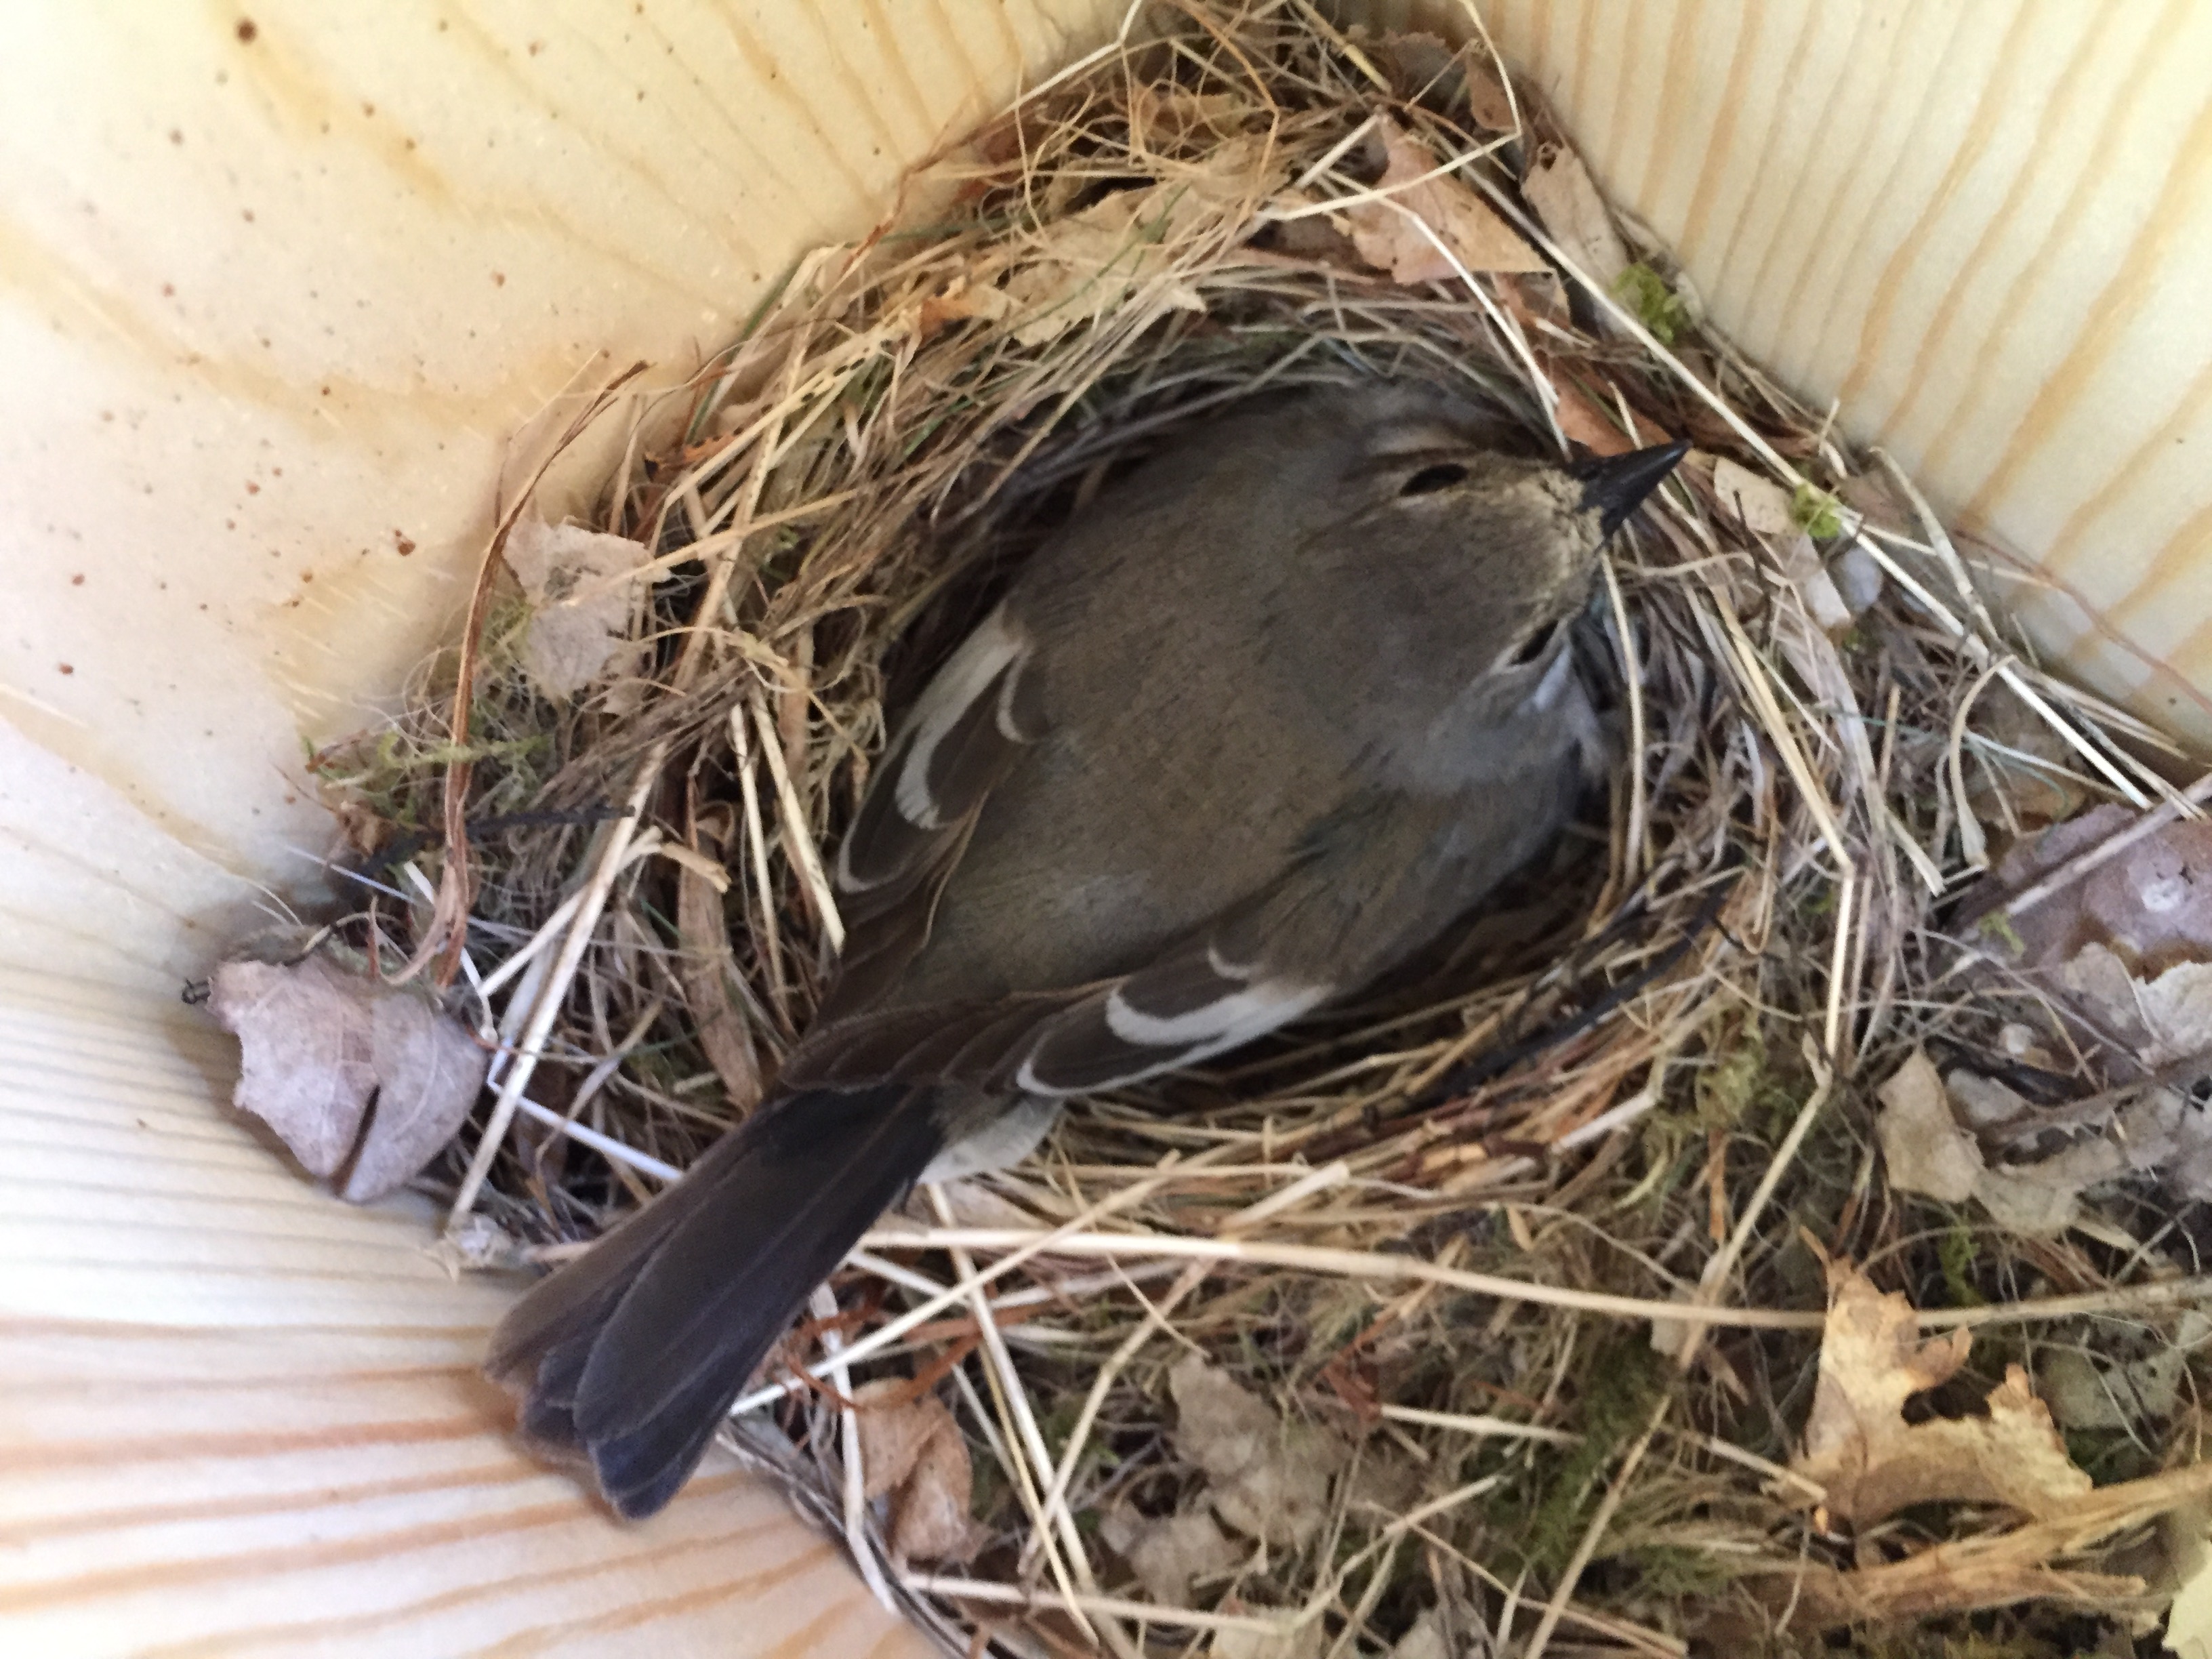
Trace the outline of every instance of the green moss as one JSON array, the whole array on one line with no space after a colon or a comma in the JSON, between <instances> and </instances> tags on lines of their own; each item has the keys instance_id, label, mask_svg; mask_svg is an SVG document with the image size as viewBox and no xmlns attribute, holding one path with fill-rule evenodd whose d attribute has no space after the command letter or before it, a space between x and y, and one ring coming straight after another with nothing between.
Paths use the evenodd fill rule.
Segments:
<instances>
[{"instance_id":1,"label":"green moss","mask_svg":"<svg viewBox=\"0 0 2212 1659\"><path fill-rule=\"evenodd\" d=\"M1972 1229L1962 1222L1955 1222L1938 1242L1938 1256L1951 1306L1967 1307L1984 1305L1986 1299L1972 1282L1978 1254L1977 1241Z\"/></svg>"},{"instance_id":2,"label":"green moss","mask_svg":"<svg viewBox=\"0 0 2212 1659\"><path fill-rule=\"evenodd\" d=\"M1840 504L1835 497L1808 483L1801 483L1793 495L1790 514L1794 523L1815 539L1828 539L1840 535L1844 528Z\"/></svg>"},{"instance_id":3,"label":"green moss","mask_svg":"<svg viewBox=\"0 0 2212 1659\"><path fill-rule=\"evenodd\" d=\"M1732 1577L1723 1558L1712 1553L1680 1546L1651 1545L1628 1551L1624 1559L1633 1565L1638 1574L1638 1590L1646 1595L1675 1602L1706 1602L1726 1589Z\"/></svg>"},{"instance_id":4,"label":"green moss","mask_svg":"<svg viewBox=\"0 0 2212 1659\"><path fill-rule=\"evenodd\" d=\"M1985 938L1999 943L2015 958L2025 956L2027 949L2026 944L2008 914L2001 909L1992 911L1980 919L1976 930Z\"/></svg>"},{"instance_id":5,"label":"green moss","mask_svg":"<svg viewBox=\"0 0 2212 1659\"><path fill-rule=\"evenodd\" d=\"M1693 1092L1698 1124L1707 1129L1729 1130L1740 1124L1751 1104L1764 1093L1767 1078L1765 1048L1755 1030L1741 1032L1739 1041L1697 1073Z\"/></svg>"},{"instance_id":6,"label":"green moss","mask_svg":"<svg viewBox=\"0 0 2212 1659\"><path fill-rule=\"evenodd\" d=\"M1597 1352L1584 1374L1588 1382L1580 1403L1578 1427L1583 1437L1552 1467L1523 1536L1528 1561L1541 1571L1555 1574L1565 1567L1587 1527L1589 1510L1603 1489L1604 1477L1626 1444L1645 1430L1655 1406L1669 1389L1673 1377L1664 1361L1642 1340L1624 1335Z\"/></svg>"},{"instance_id":7,"label":"green moss","mask_svg":"<svg viewBox=\"0 0 2212 1659\"><path fill-rule=\"evenodd\" d=\"M1640 262L1627 266L1614 282L1613 291L1657 341L1669 346L1691 328L1692 320L1684 302L1654 268Z\"/></svg>"}]
</instances>

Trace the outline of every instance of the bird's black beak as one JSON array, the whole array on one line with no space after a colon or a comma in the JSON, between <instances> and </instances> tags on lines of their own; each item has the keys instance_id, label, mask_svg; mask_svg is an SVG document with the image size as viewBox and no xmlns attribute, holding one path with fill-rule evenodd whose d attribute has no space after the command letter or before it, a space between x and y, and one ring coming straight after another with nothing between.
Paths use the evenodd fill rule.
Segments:
<instances>
[{"instance_id":1,"label":"bird's black beak","mask_svg":"<svg viewBox=\"0 0 2212 1659\"><path fill-rule=\"evenodd\" d=\"M1579 505L1583 511L1601 513L1601 534L1610 536L1689 451L1687 441L1678 442L1639 449L1615 457L1593 459L1570 464L1565 470L1584 485Z\"/></svg>"}]
</instances>

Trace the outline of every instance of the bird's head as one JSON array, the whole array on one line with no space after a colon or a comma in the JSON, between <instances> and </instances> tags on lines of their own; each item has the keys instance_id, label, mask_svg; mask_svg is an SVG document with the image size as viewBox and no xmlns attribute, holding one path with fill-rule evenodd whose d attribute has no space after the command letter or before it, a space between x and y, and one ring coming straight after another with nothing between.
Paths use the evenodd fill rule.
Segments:
<instances>
[{"instance_id":1,"label":"bird's head","mask_svg":"<svg viewBox=\"0 0 2212 1659\"><path fill-rule=\"evenodd\" d=\"M1565 465L1534 457L1501 418L1431 388L1395 386L1313 400L1307 437L1316 449L1312 510L1319 522L1304 550L1339 580L1363 586L1411 647L1431 659L1445 653L1468 672L1498 676L1505 684L1539 679L1565 648L1563 624L1587 602L1600 548L1686 453L1680 442Z\"/></svg>"}]
</instances>

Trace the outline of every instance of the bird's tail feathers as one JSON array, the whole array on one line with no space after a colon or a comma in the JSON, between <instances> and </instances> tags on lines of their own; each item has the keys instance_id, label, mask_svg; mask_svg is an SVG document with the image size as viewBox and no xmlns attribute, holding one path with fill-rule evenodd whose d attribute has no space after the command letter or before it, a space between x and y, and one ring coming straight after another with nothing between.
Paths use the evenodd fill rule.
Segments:
<instances>
[{"instance_id":1,"label":"bird's tail feathers","mask_svg":"<svg viewBox=\"0 0 2212 1659\"><path fill-rule=\"evenodd\" d=\"M683 1180L581 1256L532 1287L495 1332L486 1371L520 1396L522 1431L555 1454L586 1460L606 1500L624 1516L641 1517L664 1507L701 1458L731 1404L810 1293L942 1148L943 1132L930 1091L898 1085L860 1089L807 1091L775 1099L706 1153Z\"/></svg>"}]
</instances>

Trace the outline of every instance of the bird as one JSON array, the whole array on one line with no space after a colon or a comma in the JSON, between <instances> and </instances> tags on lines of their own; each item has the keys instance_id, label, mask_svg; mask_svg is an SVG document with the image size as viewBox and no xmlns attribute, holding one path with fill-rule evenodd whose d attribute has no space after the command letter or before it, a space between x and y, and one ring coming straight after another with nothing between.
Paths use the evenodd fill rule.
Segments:
<instances>
[{"instance_id":1,"label":"bird","mask_svg":"<svg viewBox=\"0 0 2212 1659\"><path fill-rule=\"evenodd\" d=\"M896 727L837 853L833 877L848 944L819 1007L763 1103L661 1194L520 1297L495 1331L485 1370L519 1398L519 1431L544 1455L580 1465L617 1516L640 1519L665 1507L695 1468L736 1397L809 1297L877 1219L921 1180L1012 1163L1039 1141L1061 1103L1222 1056L1358 990L1418 952L1551 842L1579 801L1603 742L1567 635L1589 598L1600 548L1686 453L1680 442L1565 465L1516 452L1497 411L1423 382L1383 379L1264 396L1182 433L1079 509L1031 555L999 603L935 672Z\"/></svg>"}]
</instances>

